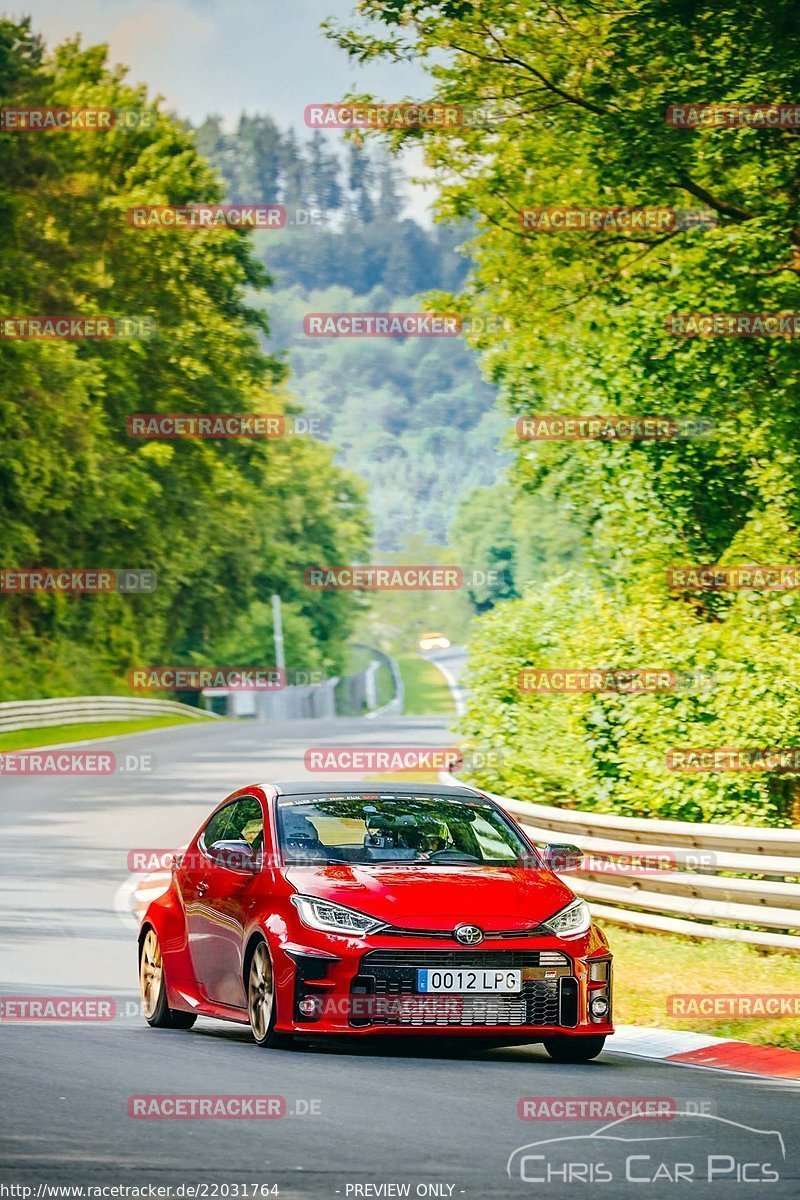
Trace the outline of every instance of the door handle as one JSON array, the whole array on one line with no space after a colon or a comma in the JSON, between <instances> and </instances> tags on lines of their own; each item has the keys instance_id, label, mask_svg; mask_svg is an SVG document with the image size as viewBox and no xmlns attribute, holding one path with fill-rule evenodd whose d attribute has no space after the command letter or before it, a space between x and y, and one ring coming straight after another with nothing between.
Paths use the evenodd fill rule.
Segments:
<instances>
[{"instance_id":1,"label":"door handle","mask_svg":"<svg viewBox=\"0 0 800 1200\"><path fill-rule=\"evenodd\" d=\"M198 895L202 896L208 891L209 885L207 881L202 881L198 883L197 888Z\"/></svg>"}]
</instances>

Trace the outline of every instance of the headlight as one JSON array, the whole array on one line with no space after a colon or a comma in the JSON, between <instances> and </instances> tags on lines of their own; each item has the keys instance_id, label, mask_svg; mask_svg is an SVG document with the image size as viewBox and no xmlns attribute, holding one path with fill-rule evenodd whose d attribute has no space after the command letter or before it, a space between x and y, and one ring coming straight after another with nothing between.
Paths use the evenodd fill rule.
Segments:
<instances>
[{"instance_id":1,"label":"headlight","mask_svg":"<svg viewBox=\"0 0 800 1200\"><path fill-rule=\"evenodd\" d=\"M559 936L566 937L575 936L585 933L591 926L591 917L587 903L577 898L544 923L553 932Z\"/></svg>"},{"instance_id":2,"label":"headlight","mask_svg":"<svg viewBox=\"0 0 800 1200\"><path fill-rule=\"evenodd\" d=\"M299 895L294 895L290 898L297 908L302 921L311 928L327 932L334 932L344 934L367 934L381 927L385 923L343 906L316 898Z\"/></svg>"}]
</instances>

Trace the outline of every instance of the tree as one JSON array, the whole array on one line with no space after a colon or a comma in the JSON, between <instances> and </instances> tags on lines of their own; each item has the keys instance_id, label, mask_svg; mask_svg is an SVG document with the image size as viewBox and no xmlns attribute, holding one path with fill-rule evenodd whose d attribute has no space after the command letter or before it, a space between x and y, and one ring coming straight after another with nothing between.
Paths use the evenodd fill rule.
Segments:
<instances>
[{"instance_id":1,"label":"tree","mask_svg":"<svg viewBox=\"0 0 800 1200\"><path fill-rule=\"evenodd\" d=\"M736 647L745 657L700 711L689 707L673 730L703 743L797 745L800 738L778 665L782 654L790 666L789 694L800 685L794 662L800 612L796 591L779 597L765 589L732 594L666 587L666 568L682 562L796 562L800 554L798 339L789 337L678 337L669 320L680 313L776 313L797 311L800 223L795 129L741 125L677 126L666 121L669 106L744 104L799 94L800 28L787 0L754 5L725 0L711 7L630 0L606 10L579 0L490 0L486 3L366 0L359 11L379 27L331 32L354 58L422 61L431 67L434 97L471 115L462 124L390 132L392 147L421 142L441 189L440 218L476 220L475 269L463 296L438 299L474 318L503 317L502 327L475 337L510 414L662 416L675 423L676 435L657 441L520 442L513 477L519 489L549 495L584 528L587 544L585 666L592 666L609 648L598 614L609 594L629 626L648 630L637 648L620 641L618 653L648 654L665 645L651 629L669 631L678 657L687 645L705 669ZM671 810L779 822L791 819L785 796L793 783L777 776L675 779L661 761L657 772L630 775L654 809L669 792ZM546 231L525 223L524 211L556 208L699 211L703 223L671 220L659 227ZM641 763L660 743L658 718L637 724L623 703L620 749ZM600 740L585 726L579 751L606 763ZM491 651L496 626L488 620L476 644L476 662ZM472 721L481 722L489 692L478 684ZM517 765L524 787L542 780L539 767ZM502 741L515 737L508 721L497 724ZM563 766L569 775L572 749L565 741ZM523 701L506 699L506 716ZM656 711L670 702L654 696Z\"/></svg>"},{"instance_id":2,"label":"tree","mask_svg":"<svg viewBox=\"0 0 800 1200\"><path fill-rule=\"evenodd\" d=\"M350 141L348 145L348 188L352 215L365 224L370 222L374 215L374 202L372 196L372 188L373 170L371 162L361 143L357 141Z\"/></svg>"},{"instance_id":3,"label":"tree","mask_svg":"<svg viewBox=\"0 0 800 1200\"><path fill-rule=\"evenodd\" d=\"M303 154L293 130L289 130L282 139L280 149L280 167L282 183L281 199L289 207L307 208L309 201L308 172Z\"/></svg>"},{"instance_id":4,"label":"tree","mask_svg":"<svg viewBox=\"0 0 800 1200\"><path fill-rule=\"evenodd\" d=\"M243 113L240 117L236 136L229 141L235 152L236 170L236 182L231 191L230 200L241 203L273 203L281 198L281 171L287 171L283 141L278 127L270 117L258 114L251 117ZM292 177L286 180L285 191L294 186L302 186Z\"/></svg>"},{"instance_id":5,"label":"tree","mask_svg":"<svg viewBox=\"0 0 800 1200\"><path fill-rule=\"evenodd\" d=\"M130 206L220 201L224 194L218 177L196 150L193 135L105 65L105 49L67 41L48 56L27 21L0 23L0 103L5 109L50 105L145 110L152 119L131 130L0 133L0 312L19 315L64 314L135 316L151 321L152 337L66 342L0 340L0 436L6 449L0 469L2 560L7 567L147 567L159 576L155 593L135 595L6 594L0 606L1 687L4 697L123 689L126 668L148 661L186 661L206 651L216 634L280 584L301 609L326 661L337 663L350 619L346 599L313 595L303 584L304 568L321 554L347 558L362 552L368 536L359 485L332 462L331 451L307 439L134 441L126 432L126 417L138 411L209 413L287 411L283 364L262 349L268 323L264 310L248 302L269 280L245 233L232 229L189 232L130 228L125 216Z\"/></svg>"},{"instance_id":6,"label":"tree","mask_svg":"<svg viewBox=\"0 0 800 1200\"><path fill-rule=\"evenodd\" d=\"M310 189L316 204L324 211L338 211L342 204L342 191L339 181L341 165L336 153L326 150L324 136L320 130L315 130L311 137L308 150Z\"/></svg>"}]
</instances>

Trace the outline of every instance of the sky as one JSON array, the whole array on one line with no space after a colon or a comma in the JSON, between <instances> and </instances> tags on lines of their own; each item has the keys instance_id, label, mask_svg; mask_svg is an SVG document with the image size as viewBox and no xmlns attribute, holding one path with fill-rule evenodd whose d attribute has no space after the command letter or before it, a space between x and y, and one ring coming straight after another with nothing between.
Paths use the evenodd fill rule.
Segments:
<instances>
[{"instance_id":1,"label":"sky","mask_svg":"<svg viewBox=\"0 0 800 1200\"><path fill-rule=\"evenodd\" d=\"M79 32L85 44L107 43L111 61L129 65L132 82L145 82L153 93L163 95L167 107L197 124L212 112L221 115L230 125L242 110L268 113L284 128L291 125L304 134L303 112L308 103L334 101L350 90L373 92L379 99L423 98L431 93L425 74L416 64L374 64L366 68L350 61L344 52L322 35L318 27L324 18L347 19L355 6L348 0L237 0L115 0L32 0L22 9L6 10L6 15L17 16L24 10L50 45ZM430 198L430 189L408 187L409 213L421 217ZM419 173L421 162L410 157L404 165L407 172ZM342 135L331 131L326 135L334 140Z\"/></svg>"}]
</instances>

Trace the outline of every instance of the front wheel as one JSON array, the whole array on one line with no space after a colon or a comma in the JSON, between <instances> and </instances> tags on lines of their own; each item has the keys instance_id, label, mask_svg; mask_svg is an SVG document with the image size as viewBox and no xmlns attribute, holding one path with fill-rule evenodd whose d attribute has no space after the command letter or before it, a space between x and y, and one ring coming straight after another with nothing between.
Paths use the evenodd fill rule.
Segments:
<instances>
[{"instance_id":1,"label":"front wheel","mask_svg":"<svg viewBox=\"0 0 800 1200\"><path fill-rule=\"evenodd\" d=\"M544 1039L544 1047L550 1058L557 1062L574 1063L583 1063L594 1059L602 1052L606 1039L605 1035L596 1036L558 1037Z\"/></svg>"},{"instance_id":2,"label":"front wheel","mask_svg":"<svg viewBox=\"0 0 800 1200\"><path fill-rule=\"evenodd\" d=\"M275 998L274 974L268 947L265 941L261 940L256 945L252 953L247 974L247 1007L253 1036L257 1044L264 1047L285 1047L291 1044L291 1036L277 1032L274 1027L277 1013Z\"/></svg>"},{"instance_id":3,"label":"front wheel","mask_svg":"<svg viewBox=\"0 0 800 1200\"><path fill-rule=\"evenodd\" d=\"M140 993L143 1014L149 1026L158 1028L189 1029L195 1024L196 1014L168 1008L167 1001L167 991L161 951L157 935L153 928L149 928L141 944L139 962Z\"/></svg>"}]
</instances>

